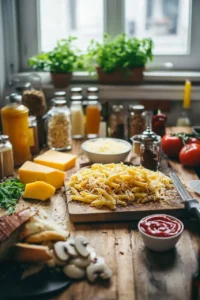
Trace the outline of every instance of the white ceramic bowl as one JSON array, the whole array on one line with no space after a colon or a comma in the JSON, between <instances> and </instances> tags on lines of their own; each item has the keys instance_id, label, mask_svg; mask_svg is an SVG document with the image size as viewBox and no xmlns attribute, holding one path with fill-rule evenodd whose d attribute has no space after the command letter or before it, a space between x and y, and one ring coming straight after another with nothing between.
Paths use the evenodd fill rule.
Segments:
<instances>
[{"instance_id":1,"label":"white ceramic bowl","mask_svg":"<svg viewBox=\"0 0 200 300\"><path fill-rule=\"evenodd\" d=\"M153 215L150 215L140 220L140 221L138 224L138 229L140 233L145 246L151 250L159 252L167 251L173 248L174 248L180 237L184 229L184 226L182 222L178 219L172 216L164 214L157 214ZM181 231L175 235L170 237L160 237L154 236L147 234L141 229L140 224L144 219L151 217L153 217L154 216L167 216L171 218L176 220L181 223L182 227Z\"/></svg>"},{"instance_id":2,"label":"white ceramic bowl","mask_svg":"<svg viewBox=\"0 0 200 300\"><path fill-rule=\"evenodd\" d=\"M103 164L110 163L119 163L124 161L130 152L132 148L131 144L129 142L119 139L114 139L113 137L112 140L114 140L118 143L122 143L126 145L127 149L127 150L112 154L102 153L98 153L93 151L91 146L91 150L88 150L87 147L89 142L91 144L97 140L104 140L102 141L110 140L111 138L95 138L97 139L92 139L84 142L81 146L88 158L92 163L105 163Z\"/></svg>"}]
</instances>

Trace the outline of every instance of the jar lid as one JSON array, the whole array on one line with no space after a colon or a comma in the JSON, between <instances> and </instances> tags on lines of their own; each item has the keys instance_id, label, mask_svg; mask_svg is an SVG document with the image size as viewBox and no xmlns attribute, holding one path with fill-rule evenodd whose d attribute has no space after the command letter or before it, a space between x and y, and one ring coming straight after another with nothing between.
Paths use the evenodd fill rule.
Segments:
<instances>
[{"instance_id":1,"label":"jar lid","mask_svg":"<svg viewBox=\"0 0 200 300\"><path fill-rule=\"evenodd\" d=\"M1 137L0 137L2 142L4 143L8 141L9 141L9 136L7 135L1 135Z\"/></svg>"},{"instance_id":2,"label":"jar lid","mask_svg":"<svg viewBox=\"0 0 200 300\"><path fill-rule=\"evenodd\" d=\"M87 89L87 93L89 94L92 93L90 94L96 93L96 95L99 91L99 88L97 87L88 87Z\"/></svg>"},{"instance_id":3,"label":"jar lid","mask_svg":"<svg viewBox=\"0 0 200 300\"><path fill-rule=\"evenodd\" d=\"M80 101L74 101L70 104L73 105L81 105L83 103Z\"/></svg>"},{"instance_id":4,"label":"jar lid","mask_svg":"<svg viewBox=\"0 0 200 300\"><path fill-rule=\"evenodd\" d=\"M132 112L143 112L145 108L143 105L129 105L129 111Z\"/></svg>"},{"instance_id":5,"label":"jar lid","mask_svg":"<svg viewBox=\"0 0 200 300\"><path fill-rule=\"evenodd\" d=\"M87 98L88 101L98 101L99 99L100 98L96 95L89 95Z\"/></svg>"},{"instance_id":6,"label":"jar lid","mask_svg":"<svg viewBox=\"0 0 200 300\"><path fill-rule=\"evenodd\" d=\"M22 97L22 96L16 93L14 93L10 94L10 95L6 97L6 101L12 103L21 103Z\"/></svg>"},{"instance_id":7,"label":"jar lid","mask_svg":"<svg viewBox=\"0 0 200 300\"><path fill-rule=\"evenodd\" d=\"M75 101L80 101L84 98L80 95L75 95L71 96L70 100L74 102Z\"/></svg>"},{"instance_id":8,"label":"jar lid","mask_svg":"<svg viewBox=\"0 0 200 300\"><path fill-rule=\"evenodd\" d=\"M53 102L53 106L56 106L57 107L66 105L67 101L63 99L61 100L62 99L58 100L60 99L54 99Z\"/></svg>"},{"instance_id":9,"label":"jar lid","mask_svg":"<svg viewBox=\"0 0 200 300\"><path fill-rule=\"evenodd\" d=\"M160 136L156 135L150 128L151 127L147 127L145 131L144 130L140 136L141 140L141 141L146 142L146 141L153 142L160 142L160 138L161 140Z\"/></svg>"},{"instance_id":10,"label":"jar lid","mask_svg":"<svg viewBox=\"0 0 200 300\"><path fill-rule=\"evenodd\" d=\"M115 112L121 112L119 111L123 110L124 106L122 105L112 105L112 110Z\"/></svg>"},{"instance_id":11,"label":"jar lid","mask_svg":"<svg viewBox=\"0 0 200 300\"><path fill-rule=\"evenodd\" d=\"M75 93L80 93L81 95L82 91L82 88L80 87L74 87L70 89L70 91L72 94Z\"/></svg>"},{"instance_id":12,"label":"jar lid","mask_svg":"<svg viewBox=\"0 0 200 300\"><path fill-rule=\"evenodd\" d=\"M66 92L64 91L58 91L54 93L55 98L65 98L66 96Z\"/></svg>"}]
</instances>

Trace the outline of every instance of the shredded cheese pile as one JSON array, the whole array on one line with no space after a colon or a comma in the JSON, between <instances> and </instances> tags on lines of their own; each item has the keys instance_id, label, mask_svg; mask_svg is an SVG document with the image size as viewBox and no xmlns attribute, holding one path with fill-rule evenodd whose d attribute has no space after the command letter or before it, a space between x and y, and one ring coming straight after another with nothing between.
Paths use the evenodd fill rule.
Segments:
<instances>
[{"instance_id":1,"label":"shredded cheese pile","mask_svg":"<svg viewBox=\"0 0 200 300\"><path fill-rule=\"evenodd\" d=\"M167 189L172 189L172 184L171 179L160 172L151 171L142 167L128 166L122 163L118 164L94 164L89 168L82 169L72 175L67 185L71 188L71 200L78 201L89 204L96 207L106 206L112 209L116 209L117 205L128 206L126 205L134 202L141 203L145 203L151 201L158 201L163 199Z\"/></svg>"}]
</instances>

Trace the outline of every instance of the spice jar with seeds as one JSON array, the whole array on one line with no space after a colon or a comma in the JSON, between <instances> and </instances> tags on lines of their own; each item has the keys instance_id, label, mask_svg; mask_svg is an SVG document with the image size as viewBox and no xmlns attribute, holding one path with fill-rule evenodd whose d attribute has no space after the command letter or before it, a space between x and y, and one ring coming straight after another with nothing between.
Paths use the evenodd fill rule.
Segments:
<instances>
[{"instance_id":1,"label":"spice jar with seeds","mask_svg":"<svg viewBox=\"0 0 200 300\"><path fill-rule=\"evenodd\" d=\"M142 105L130 105L129 108L129 138L133 137L132 136L140 134L145 130L146 126L145 115L144 110L144 106Z\"/></svg>"},{"instance_id":2,"label":"spice jar with seeds","mask_svg":"<svg viewBox=\"0 0 200 300\"><path fill-rule=\"evenodd\" d=\"M70 111L67 106L66 104L66 100L55 100L57 99L53 100L53 105L52 109L48 112L47 122L47 143L50 149L55 150L61 151L70 150L72 147L71 126Z\"/></svg>"}]
</instances>

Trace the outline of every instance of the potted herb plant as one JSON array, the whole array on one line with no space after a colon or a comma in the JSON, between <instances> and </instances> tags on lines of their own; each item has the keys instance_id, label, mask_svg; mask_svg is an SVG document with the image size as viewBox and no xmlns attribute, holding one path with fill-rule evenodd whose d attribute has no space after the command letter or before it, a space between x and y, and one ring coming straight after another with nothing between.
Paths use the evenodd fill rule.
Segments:
<instances>
[{"instance_id":1,"label":"potted herb plant","mask_svg":"<svg viewBox=\"0 0 200 300\"><path fill-rule=\"evenodd\" d=\"M143 73L145 66L148 61L153 59L152 49L153 47L153 41L149 38L144 39L130 38L125 34L122 34L112 39L106 34L102 44L93 40L90 43L87 54L82 56L82 62L83 66L91 71L95 67L97 72L100 83L105 84L138 84L142 82L143 78Z\"/></svg>"},{"instance_id":2,"label":"potted herb plant","mask_svg":"<svg viewBox=\"0 0 200 300\"><path fill-rule=\"evenodd\" d=\"M52 81L56 88L63 88L67 87L70 83L72 77L72 73L75 69L78 56L77 55L78 51L73 45L73 41L77 38L71 37L67 39L63 39L57 42L57 44L52 51L44 53L40 53L30 58L29 58L28 62L29 66L38 71L45 71L50 72Z\"/></svg>"}]
</instances>

